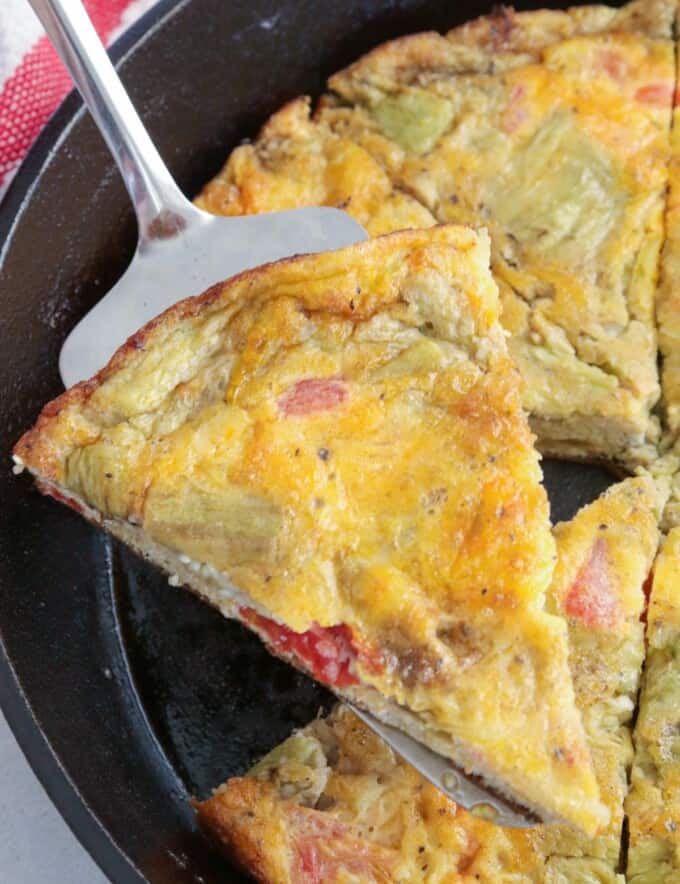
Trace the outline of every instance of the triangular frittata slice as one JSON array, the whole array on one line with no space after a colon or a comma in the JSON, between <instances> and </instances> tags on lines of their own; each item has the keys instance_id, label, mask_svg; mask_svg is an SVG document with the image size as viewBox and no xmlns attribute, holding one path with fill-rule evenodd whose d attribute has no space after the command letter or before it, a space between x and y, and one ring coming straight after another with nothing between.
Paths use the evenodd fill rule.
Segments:
<instances>
[{"instance_id":1,"label":"triangular frittata slice","mask_svg":"<svg viewBox=\"0 0 680 884\"><path fill-rule=\"evenodd\" d=\"M635 753L630 792L626 800L629 828L627 879L630 884L672 884L680 880L680 732L678 725L680 702L680 528L676 528L669 535L655 564L647 621L647 653L638 716L634 734Z\"/></svg>"},{"instance_id":2,"label":"triangular frittata slice","mask_svg":"<svg viewBox=\"0 0 680 884\"><path fill-rule=\"evenodd\" d=\"M263 882L338 882L353 874L361 881L448 882L534 882L610 884L624 880L619 873L624 798L632 756L630 726L644 652L644 588L657 546L659 501L650 480L630 479L614 487L570 521L556 527L558 562L548 604L569 617L570 662L602 796L610 811L610 822L595 838L588 838L566 826L554 825L521 831L501 828L476 818L453 804L395 755L346 708L340 707L287 740L252 769L246 777L229 780L206 801L196 805L202 826L236 859ZM258 862L259 843L267 845L266 855Z\"/></svg>"},{"instance_id":3,"label":"triangular frittata slice","mask_svg":"<svg viewBox=\"0 0 680 884\"><path fill-rule=\"evenodd\" d=\"M562 826L544 827L540 832L540 850L555 865L558 857L582 857L603 862L613 872L620 867L623 806L633 755L630 727L638 692L645 651L643 615L646 605L645 591L659 543L658 523L663 502L654 483L648 478L634 478L613 486L596 501L582 509L571 521L559 524L554 529L558 552L558 561L549 593L548 609L566 615L569 625L570 661L577 701L582 714L602 798L610 813L609 825L594 839L588 839ZM565 881L580 879L567 873L570 863L564 863Z\"/></svg>"},{"instance_id":4,"label":"triangular frittata slice","mask_svg":"<svg viewBox=\"0 0 680 884\"><path fill-rule=\"evenodd\" d=\"M15 454L39 479L43 490L71 503L172 573L172 583L185 583L257 632L273 651L443 752L547 817L562 817L591 832L601 819L602 810L569 674L565 621L544 611L544 595L554 567L554 547L538 459L520 401L518 375L507 355L496 287L488 270L488 238L468 228L447 226L381 237L338 252L294 258L253 270L172 308L133 337L97 377L72 389L46 407L35 428L20 440Z\"/></svg>"}]
</instances>

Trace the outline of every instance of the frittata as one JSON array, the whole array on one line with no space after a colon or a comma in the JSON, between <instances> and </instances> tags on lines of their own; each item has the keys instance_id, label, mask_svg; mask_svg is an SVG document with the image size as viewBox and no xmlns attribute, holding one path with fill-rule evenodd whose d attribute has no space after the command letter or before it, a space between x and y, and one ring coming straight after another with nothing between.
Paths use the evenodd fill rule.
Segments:
<instances>
[{"instance_id":1,"label":"frittata","mask_svg":"<svg viewBox=\"0 0 680 884\"><path fill-rule=\"evenodd\" d=\"M409 731L548 818L563 818L591 833L605 819L571 683L565 621L543 609L554 564L554 547L537 455L520 400L518 375L507 354L497 291L488 269L488 237L465 227L442 226L377 238L341 251L290 259L253 270L173 307L133 337L98 376L77 386L47 406L37 424L15 447L16 458L38 476L42 489L72 505L173 573L172 582L184 582L256 631L273 651Z\"/></svg>"},{"instance_id":2,"label":"frittata","mask_svg":"<svg viewBox=\"0 0 680 884\"><path fill-rule=\"evenodd\" d=\"M653 461L660 430L652 410L659 397L654 309L670 151L669 135L675 80L672 0L636 0L619 11L603 6L521 13L505 9L444 35L426 33L400 39L378 48L328 81L333 94L323 98L312 121L305 101L296 102L272 118L254 144L239 147L198 200L209 211L230 214L321 203L343 206L371 230L383 231L415 214L415 201L437 220L486 225L492 237L492 269L501 292L504 326L511 332L510 349L526 383L524 397L543 451L561 456L610 459L630 468ZM394 195L409 202L394 210Z\"/></svg>"},{"instance_id":3,"label":"frittata","mask_svg":"<svg viewBox=\"0 0 680 884\"><path fill-rule=\"evenodd\" d=\"M559 561L548 597L550 607L568 614L571 665L601 791L611 813L609 827L590 840L563 826L545 826L530 830L503 829L470 816L423 779L343 707L336 708L327 720L318 720L283 743L244 777L228 781L207 801L196 804L200 822L257 879L268 884L313 884L339 881L456 884L464 882L561 882L590 884L622 881L619 868L624 796L633 753L629 730L644 652L642 613L645 600L643 590L658 543L657 521L659 502L651 481L632 478L613 488L570 521L555 528Z\"/></svg>"},{"instance_id":4,"label":"frittata","mask_svg":"<svg viewBox=\"0 0 680 884\"><path fill-rule=\"evenodd\" d=\"M287 104L267 121L254 145L242 145L234 150L224 170L206 186L196 200L198 206L215 214L234 215L273 211L294 207L324 205L341 207L350 213L374 236L407 228L427 228L436 223L436 219L425 206L404 190L396 188L379 162L366 150L354 141L337 134L321 122L310 120L310 99L300 98Z\"/></svg>"},{"instance_id":5,"label":"frittata","mask_svg":"<svg viewBox=\"0 0 680 884\"><path fill-rule=\"evenodd\" d=\"M634 733L635 755L630 792L625 802L629 820L630 842L628 852L627 876L629 884L676 884L680 879L680 732L678 726L680 686L680 528L676 528L669 535L655 564L647 621L647 652L638 717Z\"/></svg>"}]
</instances>

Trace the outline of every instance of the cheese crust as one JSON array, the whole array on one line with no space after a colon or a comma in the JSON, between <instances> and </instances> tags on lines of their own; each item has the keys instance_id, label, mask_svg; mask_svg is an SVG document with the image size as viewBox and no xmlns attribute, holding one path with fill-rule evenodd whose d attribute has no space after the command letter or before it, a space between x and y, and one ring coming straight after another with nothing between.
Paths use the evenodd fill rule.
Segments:
<instances>
[{"instance_id":1,"label":"cheese crust","mask_svg":"<svg viewBox=\"0 0 680 884\"><path fill-rule=\"evenodd\" d=\"M524 831L499 828L456 807L397 756L346 709L338 706L328 719L316 721L284 742L243 778L232 779L217 789L212 797L195 805L201 825L249 871L266 884L315 881L483 882L622 882L619 869L624 797L632 758L630 725L644 652L642 613L645 602L643 590L658 543L657 519L660 501L650 480L630 479L616 486L570 521L555 527L559 563L548 596L550 606L569 617L570 662L601 792L611 813L609 825L594 838L586 838L569 827L554 825ZM267 844L266 864L256 857L258 844ZM355 845L350 853L343 849L348 840Z\"/></svg>"},{"instance_id":2,"label":"cheese crust","mask_svg":"<svg viewBox=\"0 0 680 884\"><path fill-rule=\"evenodd\" d=\"M559 563L548 596L550 606L569 616L570 659L578 703L583 713L600 789L611 813L609 826L594 838L586 838L569 827L554 825L524 831L498 828L456 807L397 756L345 708L337 707L328 719L315 721L272 752L244 778L230 780L196 806L201 825L254 875L267 884L315 881L487 882L617 882L623 819L623 801L633 753L629 729L644 652L642 613L645 601L643 589L658 543L658 498L650 480L630 479L614 487L570 521L555 527ZM266 863L257 858L255 843L266 845ZM349 853L343 848L349 839L356 847Z\"/></svg>"},{"instance_id":3,"label":"cheese crust","mask_svg":"<svg viewBox=\"0 0 680 884\"><path fill-rule=\"evenodd\" d=\"M627 877L630 884L667 884L680 880L680 768L677 721L680 680L680 528L676 528L669 535L655 564L647 621L647 654L637 722L634 733L635 755L630 792L626 801L626 810L629 818L630 840L628 854Z\"/></svg>"},{"instance_id":4,"label":"cheese crust","mask_svg":"<svg viewBox=\"0 0 680 884\"><path fill-rule=\"evenodd\" d=\"M560 456L615 461L630 469L655 458L660 429L652 411L659 397L654 310L670 149L669 137L675 73L671 28L675 5L669 0L636 0L621 10L599 7L520 13L505 10L443 35L425 32L380 46L329 81L332 94L323 98L312 121L303 100L273 116L254 144L238 148L197 202L210 211L229 214L320 203L343 206L373 233L415 223L416 204L439 221L488 226L492 240L492 269L501 293L504 325L511 333L510 350L525 382L524 400L543 451ZM396 193L409 204L396 211L393 204Z\"/></svg>"},{"instance_id":5,"label":"cheese crust","mask_svg":"<svg viewBox=\"0 0 680 884\"><path fill-rule=\"evenodd\" d=\"M276 652L403 727L548 817L560 817L593 832L604 816L569 676L565 622L544 610L544 595L554 566L548 507L532 436L521 408L518 376L507 354L496 287L488 270L488 237L468 228L444 226L377 238L338 252L290 259L252 271L172 308L132 338L97 377L74 388L46 407L36 426L17 444L16 455L42 480L44 490L91 507L107 527L166 568L176 558L183 567L175 572L229 615L245 621Z\"/></svg>"}]
</instances>

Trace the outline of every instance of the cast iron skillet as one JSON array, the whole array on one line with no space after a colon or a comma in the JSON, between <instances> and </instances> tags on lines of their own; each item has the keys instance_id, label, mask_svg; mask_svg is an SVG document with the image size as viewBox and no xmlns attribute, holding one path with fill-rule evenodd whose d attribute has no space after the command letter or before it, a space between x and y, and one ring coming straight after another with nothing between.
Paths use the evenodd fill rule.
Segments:
<instances>
[{"instance_id":1,"label":"cast iron skillet","mask_svg":"<svg viewBox=\"0 0 680 884\"><path fill-rule=\"evenodd\" d=\"M9 468L10 447L35 418L42 404L61 391L56 364L61 342L76 320L113 284L130 258L135 240L134 221L123 186L103 144L75 95L70 95L39 139L0 210L0 463L0 639L0 703L36 774L78 837L114 882L220 882L245 880L197 835L186 799L192 794L204 796L227 776L237 774L331 700L325 691L265 653L256 639L165 579L61 506L35 493L26 477L13 478ZM325 77L381 41L419 29L444 29L489 10L489 2L426 0L344 0L343 4L309 0L164 0L117 44L112 54L122 62L122 75L153 137L180 184L190 195L218 170L228 151L257 128L279 105L301 93L319 94ZM567 518L613 481L602 468L555 463L545 465L555 518Z\"/></svg>"}]
</instances>

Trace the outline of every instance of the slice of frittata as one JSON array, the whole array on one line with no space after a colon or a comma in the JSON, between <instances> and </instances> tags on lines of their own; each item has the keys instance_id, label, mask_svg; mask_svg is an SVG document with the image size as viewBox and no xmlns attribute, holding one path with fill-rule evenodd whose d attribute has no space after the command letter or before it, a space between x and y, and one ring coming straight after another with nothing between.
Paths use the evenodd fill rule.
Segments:
<instances>
[{"instance_id":1,"label":"slice of frittata","mask_svg":"<svg viewBox=\"0 0 680 884\"><path fill-rule=\"evenodd\" d=\"M168 310L129 340L98 376L71 389L45 408L36 426L17 443L16 456L36 475L43 490L70 504L152 559L231 616L247 624L278 654L438 749L547 818L561 818L592 832L606 813L601 804L569 673L566 622L543 607L554 564L554 546L539 461L520 399L519 376L507 354L497 290L488 269L489 247L486 234L451 225L378 237L343 250L283 260L242 274Z\"/></svg>"}]
</instances>

